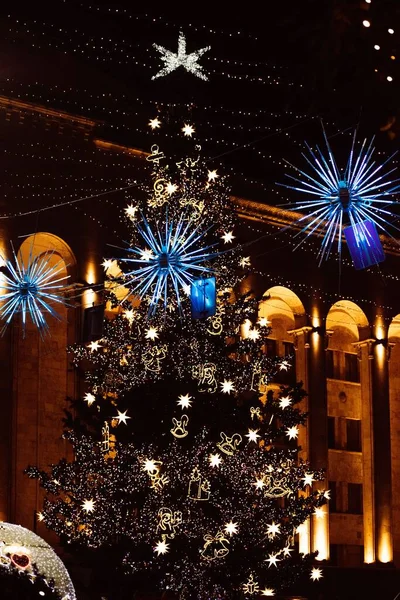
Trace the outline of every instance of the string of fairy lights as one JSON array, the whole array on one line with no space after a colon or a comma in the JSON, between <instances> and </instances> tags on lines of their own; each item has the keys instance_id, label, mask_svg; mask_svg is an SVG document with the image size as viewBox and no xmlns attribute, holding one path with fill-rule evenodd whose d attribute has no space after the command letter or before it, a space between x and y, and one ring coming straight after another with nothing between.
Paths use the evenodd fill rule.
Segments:
<instances>
[{"instance_id":1,"label":"string of fairy lights","mask_svg":"<svg viewBox=\"0 0 400 600\"><path fill-rule=\"evenodd\" d=\"M396 32L398 29L398 18L396 13L392 13L391 7L387 6L381 7L379 2L370 0L366 0L363 9L367 14L363 16L361 24L365 31L368 42L370 48L374 50L375 56L374 60L375 66L374 71L382 81L382 77L389 84L395 80L398 72L397 62L399 49L396 38Z\"/></svg>"}]
</instances>

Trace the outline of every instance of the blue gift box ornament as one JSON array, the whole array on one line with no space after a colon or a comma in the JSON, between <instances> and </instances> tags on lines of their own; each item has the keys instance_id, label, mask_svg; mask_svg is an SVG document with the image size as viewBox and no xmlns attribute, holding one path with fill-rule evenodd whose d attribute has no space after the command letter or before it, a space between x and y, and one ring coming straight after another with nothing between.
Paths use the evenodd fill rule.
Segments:
<instances>
[{"instance_id":1,"label":"blue gift box ornament","mask_svg":"<svg viewBox=\"0 0 400 600\"><path fill-rule=\"evenodd\" d=\"M203 319L215 315L216 309L216 281L215 277L206 277L192 281L190 291L192 318L195 319Z\"/></svg>"},{"instance_id":2,"label":"blue gift box ornament","mask_svg":"<svg viewBox=\"0 0 400 600\"><path fill-rule=\"evenodd\" d=\"M372 221L366 220L343 229L344 233L354 266L356 270L364 269L372 265L380 263L385 260L385 256L375 224Z\"/></svg>"}]
</instances>

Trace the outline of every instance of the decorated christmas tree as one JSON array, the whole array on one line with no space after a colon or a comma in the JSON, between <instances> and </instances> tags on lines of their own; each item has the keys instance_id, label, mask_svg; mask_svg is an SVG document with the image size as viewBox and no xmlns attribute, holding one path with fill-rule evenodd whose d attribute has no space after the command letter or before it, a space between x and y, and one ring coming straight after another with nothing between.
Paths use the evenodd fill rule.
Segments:
<instances>
[{"instance_id":1,"label":"decorated christmas tree","mask_svg":"<svg viewBox=\"0 0 400 600\"><path fill-rule=\"evenodd\" d=\"M103 573L102 592L109 598L131 598L133 590L145 593L171 590L177 598L202 600L276 595L303 574L317 580L322 572L313 566L314 555L304 556L296 550L297 529L326 502L329 493L312 485L325 476L298 459L297 437L307 415L298 407L306 394L300 383L284 387L272 383L275 375L290 368L290 357L269 357L264 344L270 331L268 321L258 315L260 298L241 290L241 283L251 270L249 255L235 242L239 227L224 178L208 168L197 146L192 154L169 165L159 148L154 145L148 159L151 185L144 185L125 210L131 239L115 250L115 257L105 260L107 299L103 330L99 339L71 348L74 365L85 370L88 392L74 404L65 435L74 447L74 460L53 465L50 474L30 466L28 475L39 478L47 493L39 518L72 548L86 548Z\"/></svg>"}]
</instances>

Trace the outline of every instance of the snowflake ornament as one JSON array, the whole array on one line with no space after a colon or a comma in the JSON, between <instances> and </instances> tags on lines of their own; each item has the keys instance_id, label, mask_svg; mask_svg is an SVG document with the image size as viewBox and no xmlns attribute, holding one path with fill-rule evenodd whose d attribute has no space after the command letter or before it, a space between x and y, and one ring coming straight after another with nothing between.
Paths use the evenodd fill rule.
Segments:
<instances>
[{"instance_id":1,"label":"snowflake ornament","mask_svg":"<svg viewBox=\"0 0 400 600\"><path fill-rule=\"evenodd\" d=\"M137 229L143 240L148 246L150 250L145 250L135 247L128 250L133 257L119 259L133 267L126 275L126 286L131 288L131 292L143 299L149 291L151 295L149 311L149 316L154 315L162 297L165 311L168 303L168 290L172 288L175 294L178 309L181 310L181 299L180 290L191 284L194 278L213 271L207 265L210 260L215 258L219 253L210 251L212 246L204 244L204 237L206 233L201 224L195 226L190 222L185 222L183 214L175 224L166 214L165 224L158 227L154 232L149 223L143 218L143 226L138 225Z\"/></svg>"},{"instance_id":2,"label":"snowflake ornament","mask_svg":"<svg viewBox=\"0 0 400 600\"><path fill-rule=\"evenodd\" d=\"M0 308L0 318L5 319L5 323L2 331L3 333L15 314L21 313L23 334L25 334L27 315L29 315L32 321L42 334L48 332L48 327L45 317L45 313L49 313L53 317L61 319L51 304L65 304L65 300L61 294L69 275L60 276L65 269L65 264L63 260L59 260L52 265L53 251L49 251L34 257L30 254L26 265L18 259L13 249L14 263L3 258L4 265L2 276L0 280L0 293L2 301Z\"/></svg>"}]
</instances>

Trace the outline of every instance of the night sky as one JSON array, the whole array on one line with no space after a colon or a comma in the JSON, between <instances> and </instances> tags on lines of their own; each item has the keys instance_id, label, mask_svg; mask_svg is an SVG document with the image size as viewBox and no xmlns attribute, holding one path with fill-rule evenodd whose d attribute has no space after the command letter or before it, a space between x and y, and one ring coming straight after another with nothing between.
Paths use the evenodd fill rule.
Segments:
<instances>
[{"instance_id":1,"label":"night sky","mask_svg":"<svg viewBox=\"0 0 400 600\"><path fill-rule=\"evenodd\" d=\"M76 0L53 0L24 6L10 3L2 9L0 40L0 93L101 120L98 134L109 140L148 150L154 139L147 122L158 115L163 126L158 132L158 142L178 153L183 144L181 126L188 121L196 127L196 139L212 162L230 175L234 191L262 201L266 194L276 194L275 181L282 179L282 157L298 163L305 139L311 144L322 143L321 119L339 159L345 161L353 130L358 126L360 139L376 135L378 149L386 154L396 151L400 134L399 92L400 88L399 50L400 8L395 1L311 0L300 2L268 2L235 12L234 6L223 9L193 4L160 8L150 2L139 7L133 2L80 2ZM150 79L162 66L158 53L151 45L156 42L175 52L180 29L186 35L188 53L210 44L211 48L199 61L210 77L206 83L181 68L166 77L154 81Z\"/></svg>"}]
</instances>

